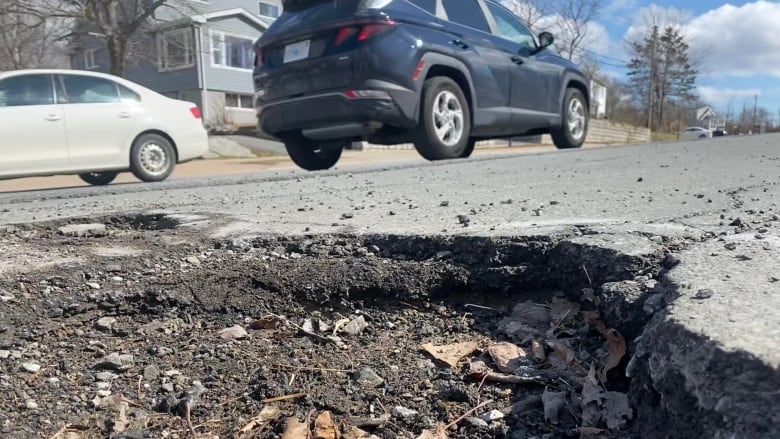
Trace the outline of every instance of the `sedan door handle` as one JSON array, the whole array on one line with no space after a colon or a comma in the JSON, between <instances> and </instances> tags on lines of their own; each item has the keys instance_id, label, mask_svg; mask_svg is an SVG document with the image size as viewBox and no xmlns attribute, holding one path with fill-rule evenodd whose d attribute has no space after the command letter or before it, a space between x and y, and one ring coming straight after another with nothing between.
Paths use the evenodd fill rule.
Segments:
<instances>
[{"instance_id":1,"label":"sedan door handle","mask_svg":"<svg viewBox=\"0 0 780 439\"><path fill-rule=\"evenodd\" d=\"M124 112L124 111L119 113L119 117L124 119L132 117L132 114L128 112Z\"/></svg>"},{"instance_id":2,"label":"sedan door handle","mask_svg":"<svg viewBox=\"0 0 780 439\"><path fill-rule=\"evenodd\" d=\"M511 59L512 62L518 65L520 65L524 64L525 61L524 58L523 58L519 56L513 56Z\"/></svg>"},{"instance_id":3,"label":"sedan door handle","mask_svg":"<svg viewBox=\"0 0 780 439\"><path fill-rule=\"evenodd\" d=\"M45 119L45 120L53 122L62 120L61 116L54 114L49 114Z\"/></svg>"},{"instance_id":4,"label":"sedan door handle","mask_svg":"<svg viewBox=\"0 0 780 439\"><path fill-rule=\"evenodd\" d=\"M454 40L453 39L450 43L457 47L461 49L468 49L469 45L462 41L458 39Z\"/></svg>"}]
</instances>

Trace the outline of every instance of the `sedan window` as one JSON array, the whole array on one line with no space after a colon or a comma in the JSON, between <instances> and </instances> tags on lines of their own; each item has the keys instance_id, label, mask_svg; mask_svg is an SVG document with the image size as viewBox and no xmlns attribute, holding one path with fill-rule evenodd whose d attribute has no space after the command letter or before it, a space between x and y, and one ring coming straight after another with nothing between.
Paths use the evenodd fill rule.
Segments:
<instances>
[{"instance_id":1,"label":"sedan window","mask_svg":"<svg viewBox=\"0 0 780 439\"><path fill-rule=\"evenodd\" d=\"M0 107L24 106L39 105L50 105L54 104L54 96L52 79L50 75L35 74L37 75L30 75L16 76L0 81Z\"/></svg>"},{"instance_id":2,"label":"sedan window","mask_svg":"<svg viewBox=\"0 0 780 439\"><path fill-rule=\"evenodd\" d=\"M109 80L96 77L72 75L63 75L63 81L68 100L66 101L71 104L112 103L120 103L119 91L116 84Z\"/></svg>"}]
</instances>

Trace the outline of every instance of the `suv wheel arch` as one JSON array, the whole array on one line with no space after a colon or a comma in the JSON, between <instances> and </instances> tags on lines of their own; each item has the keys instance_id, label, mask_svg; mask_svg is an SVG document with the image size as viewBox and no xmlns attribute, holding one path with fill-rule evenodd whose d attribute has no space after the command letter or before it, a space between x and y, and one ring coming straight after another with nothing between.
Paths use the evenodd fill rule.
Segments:
<instances>
[{"instance_id":1,"label":"suv wheel arch","mask_svg":"<svg viewBox=\"0 0 780 439\"><path fill-rule=\"evenodd\" d=\"M425 64L418 78L419 85L417 90L419 99L415 113L417 121L419 124L421 112L421 102L424 82L434 76L445 76L455 81L460 86L464 93L470 107L470 122L474 122L474 114L477 108L476 94L470 72L464 63L454 58L444 55L435 53L427 52L420 58Z\"/></svg>"}]
</instances>

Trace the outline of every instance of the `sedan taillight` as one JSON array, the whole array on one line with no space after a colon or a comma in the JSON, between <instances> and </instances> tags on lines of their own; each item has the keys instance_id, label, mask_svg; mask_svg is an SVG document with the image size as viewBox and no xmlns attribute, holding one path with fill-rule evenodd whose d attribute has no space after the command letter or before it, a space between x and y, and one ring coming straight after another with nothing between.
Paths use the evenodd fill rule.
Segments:
<instances>
[{"instance_id":1,"label":"sedan taillight","mask_svg":"<svg viewBox=\"0 0 780 439\"><path fill-rule=\"evenodd\" d=\"M198 107L192 107L191 106L190 111L193 117L197 119L201 119L201 113Z\"/></svg>"}]
</instances>

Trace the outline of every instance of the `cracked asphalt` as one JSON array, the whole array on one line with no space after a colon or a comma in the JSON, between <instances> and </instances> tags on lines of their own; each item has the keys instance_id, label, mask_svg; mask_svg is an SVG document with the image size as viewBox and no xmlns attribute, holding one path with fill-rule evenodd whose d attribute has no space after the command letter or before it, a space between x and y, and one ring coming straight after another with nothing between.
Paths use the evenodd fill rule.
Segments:
<instances>
[{"instance_id":1,"label":"cracked asphalt","mask_svg":"<svg viewBox=\"0 0 780 439\"><path fill-rule=\"evenodd\" d=\"M686 387L702 407L738 423L741 414L759 406L780 412L780 355L777 348L780 332L780 134L749 137L727 137L693 142L665 143L499 157L484 156L462 161L429 164L420 160L372 166L345 167L322 173L284 171L225 177L179 180L156 184L127 184L104 187L0 194L0 224L16 224L147 211L202 215L190 217L192 224L211 236L228 237L268 234L399 234L504 236L552 234L575 226L594 234L633 235L644 240L635 246L671 241L680 242L682 250L674 253L679 263L667 275L678 296L656 325L673 325L678 331L676 340L650 336L646 339L665 346L643 359L653 364L674 364ZM767 436L741 435L738 426L718 432L726 437L775 437L780 421L776 414L761 425ZM669 377L660 372L654 379Z\"/></svg>"}]
</instances>

